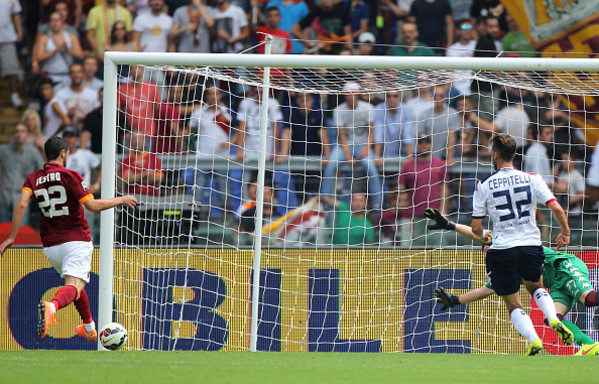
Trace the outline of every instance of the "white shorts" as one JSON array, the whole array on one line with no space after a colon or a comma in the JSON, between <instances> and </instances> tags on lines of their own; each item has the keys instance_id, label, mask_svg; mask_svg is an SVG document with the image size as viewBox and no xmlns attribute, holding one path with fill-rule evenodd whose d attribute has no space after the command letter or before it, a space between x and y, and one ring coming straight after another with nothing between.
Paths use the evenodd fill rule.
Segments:
<instances>
[{"instance_id":1,"label":"white shorts","mask_svg":"<svg viewBox=\"0 0 599 384\"><path fill-rule=\"evenodd\" d=\"M66 275L83 279L85 282L89 282L93 249L93 242L73 241L53 246L44 248L44 252L53 267L60 273L62 278Z\"/></svg>"}]
</instances>

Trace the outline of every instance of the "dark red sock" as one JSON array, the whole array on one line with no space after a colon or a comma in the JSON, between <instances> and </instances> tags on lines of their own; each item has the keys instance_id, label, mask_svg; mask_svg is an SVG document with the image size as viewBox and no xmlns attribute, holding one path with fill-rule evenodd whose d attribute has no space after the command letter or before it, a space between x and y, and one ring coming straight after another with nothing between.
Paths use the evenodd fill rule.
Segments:
<instances>
[{"instance_id":1,"label":"dark red sock","mask_svg":"<svg viewBox=\"0 0 599 384\"><path fill-rule=\"evenodd\" d=\"M599 297L597 295L597 291L595 290L593 291L592 291L586 296L585 300L585 304L587 307L594 306L599 306L599 302L598 301Z\"/></svg>"},{"instance_id":2,"label":"dark red sock","mask_svg":"<svg viewBox=\"0 0 599 384\"><path fill-rule=\"evenodd\" d=\"M70 285L68 285L61 288L56 294L52 301L57 311L73 302L77 296L77 287Z\"/></svg>"},{"instance_id":3,"label":"dark red sock","mask_svg":"<svg viewBox=\"0 0 599 384\"><path fill-rule=\"evenodd\" d=\"M88 297L85 289L81 291L79 299L75 300L74 304L81 317L82 321L87 324L93 322L92 314L91 314Z\"/></svg>"}]
</instances>

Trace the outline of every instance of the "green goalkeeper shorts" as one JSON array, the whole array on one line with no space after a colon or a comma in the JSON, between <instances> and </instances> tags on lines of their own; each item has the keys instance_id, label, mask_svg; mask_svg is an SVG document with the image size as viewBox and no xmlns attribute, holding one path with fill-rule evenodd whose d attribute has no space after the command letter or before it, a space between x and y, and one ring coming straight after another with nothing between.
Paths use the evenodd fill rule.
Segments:
<instances>
[{"instance_id":1,"label":"green goalkeeper shorts","mask_svg":"<svg viewBox=\"0 0 599 384\"><path fill-rule=\"evenodd\" d=\"M579 300L581 294L593 288L588 278L588 269L585 262L575 257L563 260L556 268L556 274L554 282L550 288L550 294L554 301L564 304L570 311Z\"/></svg>"}]
</instances>

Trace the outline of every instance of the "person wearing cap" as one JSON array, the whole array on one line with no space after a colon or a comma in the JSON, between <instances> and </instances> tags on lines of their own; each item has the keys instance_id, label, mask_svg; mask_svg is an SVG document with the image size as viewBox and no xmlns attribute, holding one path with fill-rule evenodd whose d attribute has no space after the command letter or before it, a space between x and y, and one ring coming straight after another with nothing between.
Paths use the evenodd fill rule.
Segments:
<instances>
[{"instance_id":1,"label":"person wearing cap","mask_svg":"<svg viewBox=\"0 0 599 384\"><path fill-rule=\"evenodd\" d=\"M430 244L438 244L442 241L446 241L447 237L442 236L442 232L427 233L426 223L424 219L427 207L434 208L445 214L448 208L446 199L450 196L447 168L445 161L433 155L431 137L425 134L420 134L417 140L416 151L416 156L408 159L402 165L398 180L399 190L408 192L410 196L410 202L412 222L411 237L413 246L426 246Z\"/></svg>"},{"instance_id":2,"label":"person wearing cap","mask_svg":"<svg viewBox=\"0 0 599 384\"><path fill-rule=\"evenodd\" d=\"M338 167L340 162L347 161L354 165L361 164L368 173L368 190L370 194L373 208L377 210L382 208L382 188L379 174L374 161L373 147L374 143L374 111L372 105L359 99L360 91L360 85L355 82L347 82L343 88L343 94L345 101L333 110L333 119L338 131L338 144L332 148L330 156L324 170L324 177L321 187L321 194L327 197L333 197Z\"/></svg>"},{"instance_id":3,"label":"person wearing cap","mask_svg":"<svg viewBox=\"0 0 599 384\"><path fill-rule=\"evenodd\" d=\"M359 44L357 44L353 54L360 55L370 55L373 49L376 42L376 38L374 34L370 32L364 32L359 35L357 40Z\"/></svg>"},{"instance_id":4,"label":"person wearing cap","mask_svg":"<svg viewBox=\"0 0 599 384\"><path fill-rule=\"evenodd\" d=\"M44 141L60 133L63 128L71 124L71 120L67 113L67 109L63 102L54 96L54 86L57 84L49 78L43 78L40 83L40 92L45 103L44 110Z\"/></svg>"}]
</instances>

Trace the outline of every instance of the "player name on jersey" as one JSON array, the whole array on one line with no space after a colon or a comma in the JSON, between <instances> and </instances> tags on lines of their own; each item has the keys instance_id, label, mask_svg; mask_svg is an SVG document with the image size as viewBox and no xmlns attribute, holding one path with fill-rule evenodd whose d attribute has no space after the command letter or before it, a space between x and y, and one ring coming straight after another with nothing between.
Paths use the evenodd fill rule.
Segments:
<instances>
[{"instance_id":1,"label":"player name on jersey","mask_svg":"<svg viewBox=\"0 0 599 384\"><path fill-rule=\"evenodd\" d=\"M529 184L531 180L530 175L526 174L514 174L516 175L511 175L507 177L497 178L489 180L489 190L499 189L513 186L521 184Z\"/></svg>"},{"instance_id":2,"label":"player name on jersey","mask_svg":"<svg viewBox=\"0 0 599 384\"><path fill-rule=\"evenodd\" d=\"M54 172L37 178L36 181L36 186L47 182L60 181L61 177L59 172Z\"/></svg>"}]
</instances>

